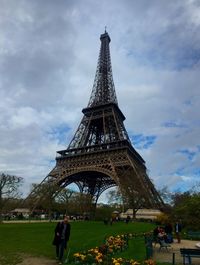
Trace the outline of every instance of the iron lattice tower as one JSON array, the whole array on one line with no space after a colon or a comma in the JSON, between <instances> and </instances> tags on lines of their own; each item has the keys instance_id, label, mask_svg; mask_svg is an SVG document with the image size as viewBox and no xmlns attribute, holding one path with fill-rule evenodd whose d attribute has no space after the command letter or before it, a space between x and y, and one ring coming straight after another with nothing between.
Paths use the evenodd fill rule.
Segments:
<instances>
[{"instance_id":1,"label":"iron lattice tower","mask_svg":"<svg viewBox=\"0 0 200 265\"><path fill-rule=\"evenodd\" d=\"M82 110L83 117L75 134L67 149L63 150L57 152L56 165L41 184L46 183L63 188L72 183L76 183L81 192L91 195L95 204L102 193L109 188L115 186L119 186L120 190L130 198L134 197L141 202L141 206L157 208L163 207L163 202L148 176L146 172L145 162L133 147L123 124L125 117L119 108L115 91L112 72L109 44L111 40L106 30L105 33L100 36L101 44L96 73L93 87L88 106Z\"/></svg>"}]
</instances>

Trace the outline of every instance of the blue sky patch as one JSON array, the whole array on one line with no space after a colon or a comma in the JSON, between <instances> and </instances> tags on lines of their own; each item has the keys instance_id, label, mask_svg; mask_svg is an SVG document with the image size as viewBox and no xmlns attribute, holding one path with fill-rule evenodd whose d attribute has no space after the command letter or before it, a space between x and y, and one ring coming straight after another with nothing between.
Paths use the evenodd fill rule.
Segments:
<instances>
[{"instance_id":1,"label":"blue sky patch","mask_svg":"<svg viewBox=\"0 0 200 265\"><path fill-rule=\"evenodd\" d=\"M184 155L191 161L193 160L193 159L196 154L196 152L187 150L188 149L182 149L184 150L179 150L178 152Z\"/></svg>"},{"instance_id":2,"label":"blue sky patch","mask_svg":"<svg viewBox=\"0 0 200 265\"><path fill-rule=\"evenodd\" d=\"M133 135L132 134L131 139L133 143L133 146L137 148L138 149L147 149L152 146L155 141L157 137L153 135L150 135L146 136L142 134L136 134L138 135Z\"/></svg>"},{"instance_id":3,"label":"blue sky patch","mask_svg":"<svg viewBox=\"0 0 200 265\"><path fill-rule=\"evenodd\" d=\"M187 106L192 106L192 100L187 99L189 100L184 101L184 104Z\"/></svg>"},{"instance_id":4,"label":"blue sky patch","mask_svg":"<svg viewBox=\"0 0 200 265\"><path fill-rule=\"evenodd\" d=\"M53 138L57 139L59 142L59 144L63 144L67 145L68 144L67 141L67 133L70 129L67 124L63 124L65 123L61 124L60 124L56 127L52 128L52 131L49 133L51 134Z\"/></svg>"},{"instance_id":5,"label":"blue sky patch","mask_svg":"<svg viewBox=\"0 0 200 265\"><path fill-rule=\"evenodd\" d=\"M185 168L183 167L179 168L178 168L176 172L176 175L180 176L184 175L184 172Z\"/></svg>"},{"instance_id":6,"label":"blue sky patch","mask_svg":"<svg viewBox=\"0 0 200 265\"><path fill-rule=\"evenodd\" d=\"M200 177L200 166L199 168L195 168L193 171L193 175L196 177Z\"/></svg>"},{"instance_id":7,"label":"blue sky patch","mask_svg":"<svg viewBox=\"0 0 200 265\"><path fill-rule=\"evenodd\" d=\"M162 126L169 128L186 128L187 126L185 124L176 122L177 121L167 121L163 123Z\"/></svg>"},{"instance_id":8,"label":"blue sky patch","mask_svg":"<svg viewBox=\"0 0 200 265\"><path fill-rule=\"evenodd\" d=\"M193 67L199 62L200 58L200 51L189 45L183 46L178 46L174 45L174 48L170 51L166 52L163 48L165 40L163 38L163 44L161 40L160 41L157 46L152 46L146 47L146 49L139 50L136 46L134 52L131 50L127 50L127 54L126 52L127 57L133 57L135 62L136 60L138 64L143 65L149 65L155 69L171 69L175 70L180 71L184 69L188 69ZM169 35L165 35L166 38ZM153 41L152 39L153 43L155 43L154 39ZM160 36L161 38L164 36Z\"/></svg>"}]
</instances>

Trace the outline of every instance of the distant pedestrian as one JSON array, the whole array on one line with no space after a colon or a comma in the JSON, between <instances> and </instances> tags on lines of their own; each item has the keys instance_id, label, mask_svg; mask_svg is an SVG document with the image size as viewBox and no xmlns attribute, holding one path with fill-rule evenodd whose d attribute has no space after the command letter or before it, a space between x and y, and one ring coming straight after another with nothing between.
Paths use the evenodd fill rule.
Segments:
<instances>
[{"instance_id":1,"label":"distant pedestrian","mask_svg":"<svg viewBox=\"0 0 200 265\"><path fill-rule=\"evenodd\" d=\"M108 219L106 217L104 220L104 224L107 225L108 225Z\"/></svg>"},{"instance_id":2,"label":"distant pedestrian","mask_svg":"<svg viewBox=\"0 0 200 265\"><path fill-rule=\"evenodd\" d=\"M181 233L182 227L181 223L177 221L175 224L174 229L177 241L179 244L181 241Z\"/></svg>"},{"instance_id":3,"label":"distant pedestrian","mask_svg":"<svg viewBox=\"0 0 200 265\"><path fill-rule=\"evenodd\" d=\"M167 236L166 241L166 243L173 243L173 235L172 237L173 228L171 224L172 223L168 223L166 224L164 229Z\"/></svg>"},{"instance_id":4,"label":"distant pedestrian","mask_svg":"<svg viewBox=\"0 0 200 265\"><path fill-rule=\"evenodd\" d=\"M64 250L65 250L67 246L67 242L69 241L70 233L70 229L71 229L70 225L68 221L68 217L66 216L65 215L63 221L57 223L55 230L55 234L53 242L53 246L54 244L56 247L56 258L61 262L58 264L62 264L63 260Z\"/></svg>"},{"instance_id":5,"label":"distant pedestrian","mask_svg":"<svg viewBox=\"0 0 200 265\"><path fill-rule=\"evenodd\" d=\"M114 220L111 216L110 221L110 225L112 225L114 221Z\"/></svg>"},{"instance_id":6,"label":"distant pedestrian","mask_svg":"<svg viewBox=\"0 0 200 265\"><path fill-rule=\"evenodd\" d=\"M131 218L130 218L129 214L126 218L125 222L126 222L127 225L129 223Z\"/></svg>"}]
</instances>

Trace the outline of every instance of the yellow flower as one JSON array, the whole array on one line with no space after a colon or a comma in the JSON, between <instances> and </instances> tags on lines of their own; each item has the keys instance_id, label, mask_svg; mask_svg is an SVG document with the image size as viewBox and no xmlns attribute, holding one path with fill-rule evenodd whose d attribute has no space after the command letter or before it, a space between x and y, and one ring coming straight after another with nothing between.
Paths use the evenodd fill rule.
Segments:
<instances>
[{"instance_id":1,"label":"yellow flower","mask_svg":"<svg viewBox=\"0 0 200 265\"><path fill-rule=\"evenodd\" d=\"M93 251L93 247L92 249L87 250L89 251Z\"/></svg>"},{"instance_id":2,"label":"yellow flower","mask_svg":"<svg viewBox=\"0 0 200 265\"><path fill-rule=\"evenodd\" d=\"M132 265L139 265L140 263L132 259L131 258L130 263Z\"/></svg>"},{"instance_id":3,"label":"yellow flower","mask_svg":"<svg viewBox=\"0 0 200 265\"><path fill-rule=\"evenodd\" d=\"M76 253L75 252L74 257L79 257L80 255L80 253Z\"/></svg>"},{"instance_id":4,"label":"yellow flower","mask_svg":"<svg viewBox=\"0 0 200 265\"><path fill-rule=\"evenodd\" d=\"M81 253L80 257L82 261L85 260L86 256L82 254Z\"/></svg>"}]
</instances>

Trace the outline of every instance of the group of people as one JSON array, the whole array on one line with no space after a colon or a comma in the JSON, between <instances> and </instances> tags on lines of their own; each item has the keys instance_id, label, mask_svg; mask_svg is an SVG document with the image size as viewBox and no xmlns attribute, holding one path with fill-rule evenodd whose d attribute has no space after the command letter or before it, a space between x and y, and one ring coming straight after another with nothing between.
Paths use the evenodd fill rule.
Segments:
<instances>
[{"instance_id":1,"label":"group of people","mask_svg":"<svg viewBox=\"0 0 200 265\"><path fill-rule=\"evenodd\" d=\"M182 227L181 223L177 221L174 226L174 230L171 223L167 223L164 227L159 226L154 229L154 236L155 240L162 240L167 243L173 243L174 239L173 238L173 231L178 243L182 242L181 241L181 233Z\"/></svg>"},{"instance_id":2,"label":"group of people","mask_svg":"<svg viewBox=\"0 0 200 265\"><path fill-rule=\"evenodd\" d=\"M68 241L69 241L71 226L70 228L70 224L68 221L68 217L64 215L63 221L57 223L55 230L55 235L53 241L53 245L55 245L56 249L56 256L59 261L59 265L63 263L64 250L66 249ZM164 242L168 243L172 243L173 241L173 231L179 244L181 242L181 238L180 234L181 234L182 227L181 223L177 221L174 226L174 230L171 223L167 223L164 227L158 226L154 229L154 238L158 240L164 240Z\"/></svg>"}]
</instances>

